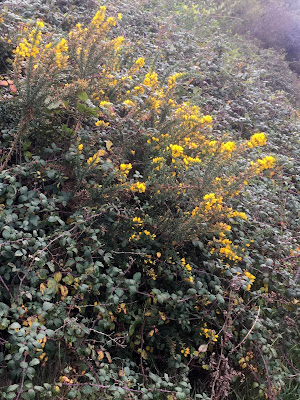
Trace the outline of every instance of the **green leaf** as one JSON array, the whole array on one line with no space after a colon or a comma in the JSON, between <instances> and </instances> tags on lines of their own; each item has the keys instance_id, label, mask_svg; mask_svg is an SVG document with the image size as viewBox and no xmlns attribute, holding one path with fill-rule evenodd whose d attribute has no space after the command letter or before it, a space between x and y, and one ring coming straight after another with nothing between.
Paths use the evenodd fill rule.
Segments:
<instances>
[{"instance_id":1,"label":"green leaf","mask_svg":"<svg viewBox=\"0 0 300 400\"><path fill-rule=\"evenodd\" d=\"M15 322L11 324L9 328L10 329L20 329L21 327L21 325L17 322Z\"/></svg>"},{"instance_id":2,"label":"green leaf","mask_svg":"<svg viewBox=\"0 0 300 400\"><path fill-rule=\"evenodd\" d=\"M67 276L63 278L63 282L67 284L67 285L71 285L74 281L74 277L72 275L68 274Z\"/></svg>"},{"instance_id":3,"label":"green leaf","mask_svg":"<svg viewBox=\"0 0 300 400\"><path fill-rule=\"evenodd\" d=\"M51 303L46 301L46 302L43 303L43 309L44 311L48 311L53 308L54 304Z\"/></svg>"},{"instance_id":4,"label":"green leaf","mask_svg":"<svg viewBox=\"0 0 300 400\"><path fill-rule=\"evenodd\" d=\"M53 109L57 109L64 103L60 100L58 100L58 101L50 103L47 107L47 109L51 110Z\"/></svg>"},{"instance_id":5,"label":"green leaf","mask_svg":"<svg viewBox=\"0 0 300 400\"><path fill-rule=\"evenodd\" d=\"M28 363L26 361L22 361L20 364L20 366L22 369L26 369L28 367Z\"/></svg>"},{"instance_id":6,"label":"green leaf","mask_svg":"<svg viewBox=\"0 0 300 400\"><path fill-rule=\"evenodd\" d=\"M57 283L61 281L62 277L62 276L61 272L57 272L56 274L55 272L53 279L54 277L54 279Z\"/></svg>"},{"instance_id":7,"label":"green leaf","mask_svg":"<svg viewBox=\"0 0 300 400\"><path fill-rule=\"evenodd\" d=\"M29 397L30 399L34 399L35 397L35 391L33 389L29 389L28 392Z\"/></svg>"},{"instance_id":8,"label":"green leaf","mask_svg":"<svg viewBox=\"0 0 300 400\"><path fill-rule=\"evenodd\" d=\"M87 101L89 98L86 92L81 92L78 94L78 98L83 101Z\"/></svg>"},{"instance_id":9,"label":"green leaf","mask_svg":"<svg viewBox=\"0 0 300 400\"><path fill-rule=\"evenodd\" d=\"M39 364L40 364L40 360L36 358L35 358L31 360L29 364L31 367L35 366Z\"/></svg>"},{"instance_id":10,"label":"green leaf","mask_svg":"<svg viewBox=\"0 0 300 400\"><path fill-rule=\"evenodd\" d=\"M11 234L9 230L5 229L2 233L3 238L6 239L10 239Z\"/></svg>"},{"instance_id":11,"label":"green leaf","mask_svg":"<svg viewBox=\"0 0 300 400\"><path fill-rule=\"evenodd\" d=\"M24 154L24 156L28 158L29 159L33 158L32 157L32 153L28 151L25 151Z\"/></svg>"},{"instance_id":12,"label":"green leaf","mask_svg":"<svg viewBox=\"0 0 300 400\"><path fill-rule=\"evenodd\" d=\"M9 392L15 391L19 386L19 384L12 384L14 385L10 385L7 390Z\"/></svg>"},{"instance_id":13,"label":"green leaf","mask_svg":"<svg viewBox=\"0 0 300 400\"><path fill-rule=\"evenodd\" d=\"M87 386L83 386L81 390L82 393L85 394L90 394L94 392L94 388L92 386L86 385Z\"/></svg>"},{"instance_id":14,"label":"green leaf","mask_svg":"<svg viewBox=\"0 0 300 400\"><path fill-rule=\"evenodd\" d=\"M136 272L133 276L133 280L138 283L139 281L140 283L141 277L141 272Z\"/></svg>"}]
</instances>

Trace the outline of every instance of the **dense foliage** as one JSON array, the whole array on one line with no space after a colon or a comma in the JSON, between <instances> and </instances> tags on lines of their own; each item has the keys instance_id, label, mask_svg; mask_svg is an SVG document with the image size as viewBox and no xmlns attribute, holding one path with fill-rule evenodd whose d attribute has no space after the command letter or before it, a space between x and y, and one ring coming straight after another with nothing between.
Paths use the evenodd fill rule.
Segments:
<instances>
[{"instance_id":1,"label":"dense foliage","mask_svg":"<svg viewBox=\"0 0 300 400\"><path fill-rule=\"evenodd\" d=\"M107 1L105 5L68 1L51 1L6 2L1 15L0 96L1 163L0 170L0 325L1 399L213 399L299 399L299 253L299 115L296 107L299 84L283 59L275 50L264 50L238 36L224 31L224 20L208 2Z\"/></svg>"}]
</instances>

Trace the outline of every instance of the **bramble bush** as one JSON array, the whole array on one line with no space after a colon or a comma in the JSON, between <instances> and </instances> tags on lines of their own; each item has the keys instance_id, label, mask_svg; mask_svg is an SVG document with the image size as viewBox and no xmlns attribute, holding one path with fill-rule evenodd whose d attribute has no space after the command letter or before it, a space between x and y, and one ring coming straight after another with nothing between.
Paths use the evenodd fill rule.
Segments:
<instances>
[{"instance_id":1,"label":"bramble bush","mask_svg":"<svg viewBox=\"0 0 300 400\"><path fill-rule=\"evenodd\" d=\"M187 94L198 76L183 68L164 74L161 66L149 62L121 35L114 35L114 31L122 29L122 14L106 17L106 8L102 5L88 25L78 23L63 37L50 31L42 20L24 25L14 52L12 81L8 80L0 107L5 119L2 124L1 195L1 268L1 361L8 369L2 372L2 399L66 398L70 399L125 398L147 399L224 398L229 396L234 381L251 383L250 395L274 399L279 396L293 367L282 360L295 344L298 288L294 276L298 254L297 237L293 238L283 261L275 257L277 248L264 248L263 239L272 233L257 230L255 218L262 210L255 210L266 187L276 192L281 183L277 178L283 170L275 156L265 151L270 136L255 130L248 136L238 137L228 129L213 129L221 121L217 109L210 113L202 111L195 101L199 93Z\"/></svg>"}]
</instances>

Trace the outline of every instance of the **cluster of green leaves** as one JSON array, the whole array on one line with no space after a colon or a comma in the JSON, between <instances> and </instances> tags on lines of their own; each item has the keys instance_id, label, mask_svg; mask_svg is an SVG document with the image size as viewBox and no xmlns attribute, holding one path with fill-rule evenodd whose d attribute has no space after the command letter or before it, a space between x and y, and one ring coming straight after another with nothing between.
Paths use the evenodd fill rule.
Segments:
<instances>
[{"instance_id":1,"label":"cluster of green leaves","mask_svg":"<svg viewBox=\"0 0 300 400\"><path fill-rule=\"evenodd\" d=\"M129 71L133 61L142 55L157 72L162 83L174 72L186 72L173 96L178 103L189 100L214 117L214 131L210 138L219 139L228 131L234 139L247 138L256 131L267 131L269 142L266 152L276 153L279 165L274 174L252 181L243 195L229 201L229 205L247 212L250 221L241 223L231 219L232 231L228 237L242 252L240 263L227 262L212 254L210 244L214 238L210 223L197 226L197 238L189 236L184 214L193 202L202 201L194 188L184 195L177 193L178 178L171 177L169 164L156 177L152 176L151 158L156 155L155 144L148 146L148 139L172 130L174 139L179 130L165 113L158 128L154 123L156 116L144 92L132 98L140 107L126 110L123 103L132 85L128 82L112 87L103 80L99 87L93 78L85 77L88 86L66 71L56 73L43 89L38 78L19 80L19 96L10 95L5 86L0 104L3 162L26 111L32 107L36 110L26 134L20 137L12 158L1 175L0 257L1 292L0 296L1 364L7 367L2 373L2 395L3 399L66 398L74 399L121 398L154 399L215 398L230 396L234 399L257 397L281 398L282 390L297 398L297 354L299 328L297 324L299 237L299 165L296 158L299 141L296 122L297 115L293 107L292 76L276 52L264 52L239 38L229 38L218 30L219 22L207 5L190 3L146 2L108 2L107 7L115 14L120 10L124 16L111 36L123 35L135 45L100 61L101 66L113 59L118 67L110 72L117 81ZM51 34L54 23L61 34L75 23L85 21L95 13L91 4L90 14L75 2L29 2L16 19L8 9L12 22L36 15L50 24L45 27ZM151 194L121 189L116 165L122 162L132 163L134 167L128 176L132 181L149 179L154 189ZM187 184L215 165L211 164L181 175ZM95 90L114 105L114 116L103 106L96 105ZM246 289L247 283L238 278L246 269L257 277L250 291ZM85 161L99 149L105 157L95 164ZM110 127L94 128L99 112L104 123L110 122ZM40 100L37 104L32 96L28 105L28 81L31 93L36 89ZM242 388L229 388L232 382L245 378ZM188 281L189 274L182 260L192 268L194 282ZM242 169L250 162L248 158L237 164ZM129 239L142 231L138 242ZM229 174L231 168L226 165L222 173ZM72 87L68 90L60 90L66 83Z\"/></svg>"}]
</instances>

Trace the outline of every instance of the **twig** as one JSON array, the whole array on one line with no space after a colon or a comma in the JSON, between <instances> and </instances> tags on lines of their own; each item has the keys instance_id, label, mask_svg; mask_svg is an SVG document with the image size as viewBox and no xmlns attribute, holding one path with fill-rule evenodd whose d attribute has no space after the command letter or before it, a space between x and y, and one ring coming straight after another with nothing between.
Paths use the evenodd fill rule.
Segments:
<instances>
[{"instance_id":1,"label":"twig","mask_svg":"<svg viewBox=\"0 0 300 400\"><path fill-rule=\"evenodd\" d=\"M259 306L257 315L255 320L252 326L246 335L240 343L236 346L234 346L236 347L229 352L232 353L240 347L247 339L253 330L255 326L258 321L260 313L260 306Z\"/></svg>"},{"instance_id":2,"label":"twig","mask_svg":"<svg viewBox=\"0 0 300 400\"><path fill-rule=\"evenodd\" d=\"M26 368L23 368L22 376L21 385L20 389L16 398L16 400L20 400L19 399L23 391L23 389L25 377ZM23 361L25 362L27 357L27 353L25 353L24 359Z\"/></svg>"},{"instance_id":3,"label":"twig","mask_svg":"<svg viewBox=\"0 0 300 400\"><path fill-rule=\"evenodd\" d=\"M8 287L4 281L1 275L0 276L0 280L8 292L11 298L13 298L13 297Z\"/></svg>"},{"instance_id":4,"label":"twig","mask_svg":"<svg viewBox=\"0 0 300 400\"><path fill-rule=\"evenodd\" d=\"M272 387L268 370L268 366L262 353L261 349L258 346L258 350L260 354L264 364L266 375L267 380L270 392L268 394L271 400L275 400L277 398L274 395L272 388Z\"/></svg>"}]
</instances>

